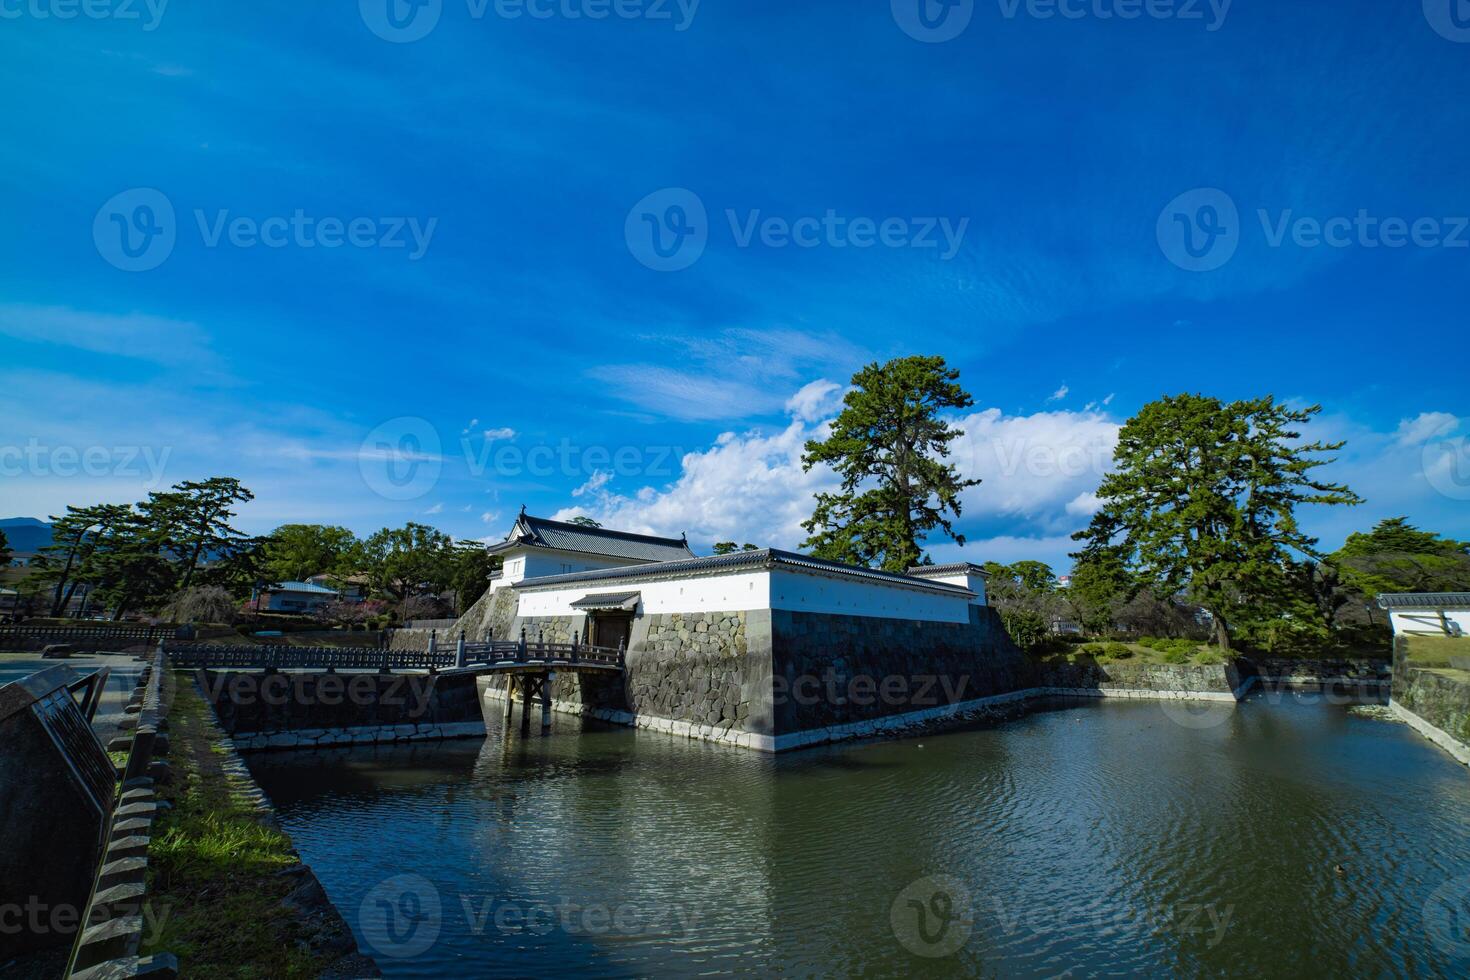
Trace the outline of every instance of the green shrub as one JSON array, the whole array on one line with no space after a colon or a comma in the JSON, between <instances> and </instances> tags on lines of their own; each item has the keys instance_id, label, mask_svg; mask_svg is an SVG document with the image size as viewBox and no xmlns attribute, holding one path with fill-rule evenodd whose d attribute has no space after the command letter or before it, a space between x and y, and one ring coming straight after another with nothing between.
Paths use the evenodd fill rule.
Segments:
<instances>
[{"instance_id":1,"label":"green shrub","mask_svg":"<svg viewBox=\"0 0 1470 980\"><path fill-rule=\"evenodd\" d=\"M1160 659L1167 664L1184 664L1189 658L1189 654L1185 651L1174 649L1168 649L1161 653Z\"/></svg>"},{"instance_id":2,"label":"green shrub","mask_svg":"<svg viewBox=\"0 0 1470 980\"><path fill-rule=\"evenodd\" d=\"M1218 665L1225 662L1225 657L1217 650L1207 650L1199 653L1195 657L1195 662L1202 665Z\"/></svg>"},{"instance_id":3,"label":"green shrub","mask_svg":"<svg viewBox=\"0 0 1470 980\"><path fill-rule=\"evenodd\" d=\"M1118 660L1131 658L1135 655L1133 650L1126 644L1119 642L1111 642L1105 645L1104 650L1105 655L1110 659L1114 659Z\"/></svg>"},{"instance_id":4,"label":"green shrub","mask_svg":"<svg viewBox=\"0 0 1470 980\"><path fill-rule=\"evenodd\" d=\"M1095 657L1103 656L1105 653L1105 646L1100 643L1088 643L1079 648L1079 652L1083 654Z\"/></svg>"}]
</instances>

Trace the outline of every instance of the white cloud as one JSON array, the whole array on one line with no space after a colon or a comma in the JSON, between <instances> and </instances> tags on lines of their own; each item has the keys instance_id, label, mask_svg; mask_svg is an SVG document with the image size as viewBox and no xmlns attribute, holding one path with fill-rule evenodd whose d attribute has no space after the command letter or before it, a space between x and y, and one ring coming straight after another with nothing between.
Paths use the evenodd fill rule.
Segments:
<instances>
[{"instance_id":1,"label":"white cloud","mask_svg":"<svg viewBox=\"0 0 1470 980\"><path fill-rule=\"evenodd\" d=\"M1027 416L1007 416L993 407L956 420L963 434L952 445L953 457L966 477L983 479L980 485L967 490L961 497L964 518L991 516L1028 519L1037 523L1039 530L1050 531L1073 526L1086 500L1109 469L1120 425L1099 413L1061 411L1041 412Z\"/></svg>"},{"instance_id":2,"label":"white cloud","mask_svg":"<svg viewBox=\"0 0 1470 980\"><path fill-rule=\"evenodd\" d=\"M427 515L434 515L442 513L444 509L443 503L436 503L424 512Z\"/></svg>"},{"instance_id":3,"label":"white cloud","mask_svg":"<svg viewBox=\"0 0 1470 980\"><path fill-rule=\"evenodd\" d=\"M504 440L515 439L516 433L514 429L507 427L500 427L487 430L484 433L485 439L489 441Z\"/></svg>"},{"instance_id":4,"label":"white cloud","mask_svg":"<svg viewBox=\"0 0 1470 980\"><path fill-rule=\"evenodd\" d=\"M820 379L809 383L796 392L785 404L786 411L797 419L808 422L814 422L827 417L837 409L843 389L841 385L824 379Z\"/></svg>"},{"instance_id":5,"label":"white cloud","mask_svg":"<svg viewBox=\"0 0 1470 980\"><path fill-rule=\"evenodd\" d=\"M1070 390L1068 385L1064 383L1052 394L1048 397L1047 401L1050 402L1060 401L1066 398Z\"/></svg>"},{"instance_id":6,"label":"white cloud","mask_svg":"<svg viewBox=\"0 0 1470 980\"><path fill-rule=\"evenodd\" d=\"M1425 412L1412 419L1401 420L1395 434L1397 443L1404 446L1417 446L1434 437L1452 433L1458 428L1460 420L1457 416L1442 412Z\"/></svg>"},{"instance_id":7,"label":"white cloud","mask_svg":"<svg viewBox=\"0 0 1470 980\"><path fill-rule=\"evenodd\" d=\"M480 518L483 523L490 524L497 522L499 519L500 515L498 511L486 511L481 514Z\"/></svg>"},{"instance_id":8,"label":"white cloud","mask_svg":"<svg viewBox=\"0 0 1470 980\"><path fill-rule=\"evenodd\" d=\"M708 450L684 455L681 477L665 487L646 486L632 494L611 494L600 488L580 488L591 497L590 514L609 527L671 535L686 532L695 541L738 540L784 548L796 548L807 535L800 523L811 516L814 493L836 489L837 477L824 466L805 473L800 462L806 440L825 437L829 424L809 418L817 394L832 394L809 384L786 402L794 416L784 430L722 433ZM1059 411L1010 418L994 408L950 420L961 430L950 457L964 475L985 481L963 494L963 518L1017 518L1044 535L1075 529L1096 503L1088 499L1109 464L1119 426L1100 414ZM583 507L560 511L561 520L585 511Z\"/></svg>"},{"instance_id":9,"label":"white cloud","mask_svg":"<svg viewBox=\"0 0 1470 980\"><path fill-rule=\"evenodd\" d=\"M209 348L205 331L196 323L139 313L118 314L74 309L69 307L22 304L0 304L0 334L26 341L56 344L93 352L145 360L171 366L216 367L218 359Z\"/></svg>"},{"instance_id":10,"label":"white cloud","mask_svg":"<svg viewBox=\"0 0 1470 980\"><path fill-rule=\"evenodd\" d=\"M572 491L572 497L581 497L588 493L592 493L599 490L612 480L614 473L609 470L595 470L589 478L580 486Z\"/></svg>"}]
</instances>

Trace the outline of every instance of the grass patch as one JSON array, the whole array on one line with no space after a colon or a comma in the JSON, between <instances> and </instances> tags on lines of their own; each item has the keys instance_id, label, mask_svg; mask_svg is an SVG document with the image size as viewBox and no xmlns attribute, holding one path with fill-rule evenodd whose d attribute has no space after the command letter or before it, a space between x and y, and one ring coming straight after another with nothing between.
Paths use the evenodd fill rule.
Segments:
<instances>
[{"instance_id":1,"label":"grass patch","mask_svg":"<svg viewBox=\"0 0 1470 980\"><path fill-rule=\"evenodd\" d=\"M192 686L180 675L169 717L172 777L160 794L173 805L159 820L149 854L149 895L160 925L145 934L144 955L167 950L179 958L181 976L205 978L312 977L320 973L326 961L298 945L293 912L281 904L294 886L292 877L277 874L300 863L288 836L264 822L240 792L238 780L221 769L221 751L208 724L205 704Z\"/></svg>"},{"instance_id":2,"label":"grass patch","mask_svg":"<svg viewBox=\"0 0 1470 980\"><path fill-rule=\"evenodd\" d=\"M1040 659L1053 662L1086 663L1125 663L1143 665L1216 665L1224 663L1225 658L1214 647L1191 640L1144 637L1137 642L1091 642L1072 646L1043 655Z\"/></svg>"},{"instance_id":3,"label":"grass patch","mask_svg":"<svg viewBox=\"0 0 1470 980\"><path fill-rule=\"evenodd\" d=\"M1407 647L1406 658L1416 666L1443 668L1451 668L1455 666L1452 658L1463 663L1470 660L1470 638L1464 637L1436 636L1411 636L1405 637Z\"/></svg>"}]
</instances>

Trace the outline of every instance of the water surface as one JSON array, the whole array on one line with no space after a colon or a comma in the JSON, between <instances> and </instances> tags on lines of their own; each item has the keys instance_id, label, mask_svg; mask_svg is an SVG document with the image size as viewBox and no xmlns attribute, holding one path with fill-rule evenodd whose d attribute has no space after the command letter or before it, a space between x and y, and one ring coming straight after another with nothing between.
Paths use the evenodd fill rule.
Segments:
<instances>
[{"instance_id":1,"label":"water surface","mask_svg":"<svg viewBox=\"0 0 1470 980\"><path fill-rule=\"evenodd\" d=\"M411 747L255 755L249 761L309 864L388 976L679 975L701 974L1054 976L1117 973L1464 976L1470 958L1470 773L1401 725L1363 718L1310 698L1274 697L1224 712L1217 724L1181 724L1153 702L1082 702L992 727L893 741L850 743L775 758L558 716L553 733Z\"/></svg>"}]
</instances>

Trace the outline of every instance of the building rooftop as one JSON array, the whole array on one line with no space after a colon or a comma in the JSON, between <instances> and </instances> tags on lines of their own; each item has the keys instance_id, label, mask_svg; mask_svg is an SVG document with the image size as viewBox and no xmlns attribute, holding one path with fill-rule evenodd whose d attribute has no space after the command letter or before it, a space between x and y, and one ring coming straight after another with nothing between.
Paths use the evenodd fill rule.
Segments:
<instances>
[{"instance_id":1,"label":"building rooftop","mask_svg":"<svg viewBox=\"0 0 1470 980\"><path fill-rule=\"evenodd\" d=\"M1378 607L1386 609L1470 609L1470 591L1457 593L1388 593L1379 595L1377 601Z\"/></svg>"},{"instance_id":2,"label":"building rooftop","mask_svg":"<svg viewBox=\"0 0 1470 980\"><path fill-rule=\"evenodd\" d=\"M273 592L295 592L315 594L338 595L337 591L326 587L307 582L289 581L275 584L267 587L264 591Z\"/></svg>"},{"instance_id":3,"label":"building rooftop","mask_svg":"<svg viewBox=\"0 0 1470 980\"><path fill-rule=\"evenodd\" d=\"M907 575L917 577L927 577L939 575L949 575L962 573L979 575L983 578L988 578L988 573L979 565L967 562L931 565L909 567Z\"/></svg>"},{"instance_id":4,"label":"building rooftop","mask_svg":"<svg viewBox=\"0 0 1470 980\"><path fill-rule=\"evenodd\" d=\"M873 580L922 590L942 592L963 596L974 596L971 591L962 587L918 577L829 561L802 554L774 549L760 549L727 554L537 577L524 580L515 587L522 589L610 580L627 581L751 568L794 567L827 574Z\"/></svg>"},{"instance_id":5,"label":"building rooftop","mask_svg":"<svg viewBox=\"0 0 1470 980\"><path fill-rule=\"evenodd\" d=\"M640 563L673 561L695 557L686 540L667 538L569 523L531 516L522 511L506 540L488 549L493 555L522 547L542 548L612 557Z\"/></svg>"}]
</instances>

